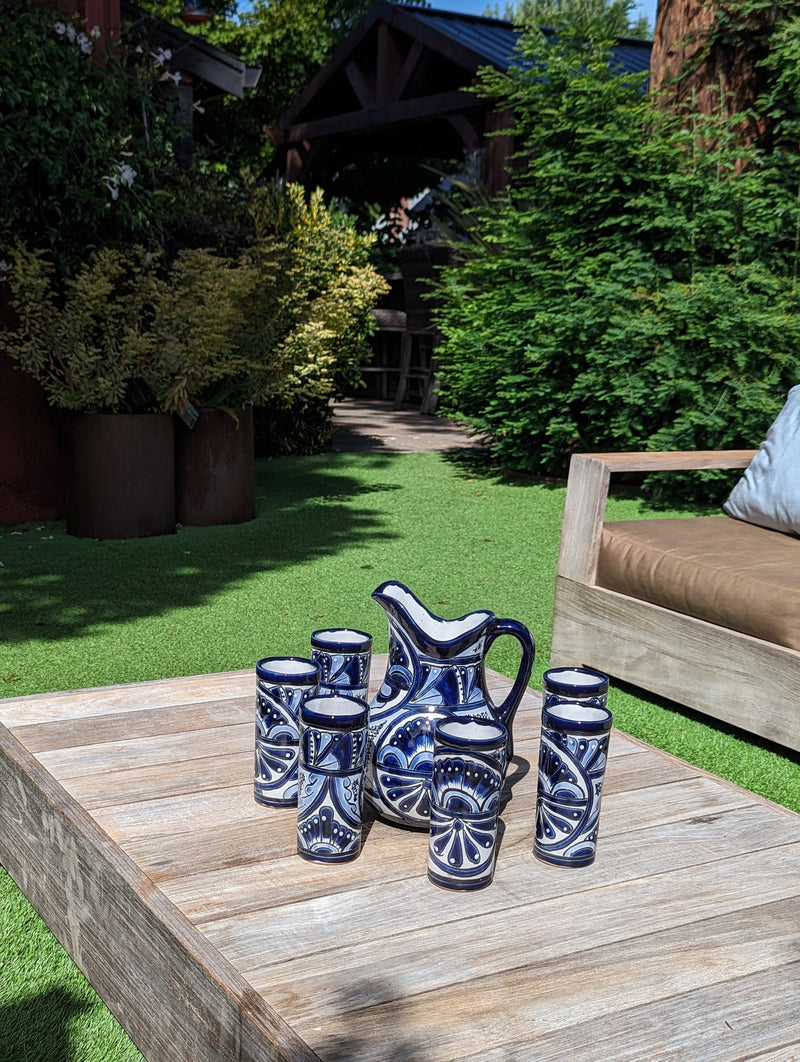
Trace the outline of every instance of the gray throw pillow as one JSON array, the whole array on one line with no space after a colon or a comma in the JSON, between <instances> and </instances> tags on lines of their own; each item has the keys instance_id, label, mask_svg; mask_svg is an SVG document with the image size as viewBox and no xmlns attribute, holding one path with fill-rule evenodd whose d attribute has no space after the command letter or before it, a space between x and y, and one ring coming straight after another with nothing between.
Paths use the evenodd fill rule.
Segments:
<instances>
[{"instance_id":1,"label":"gray throw pillow","mask_svg":"<svg viewBox=\"0 0 800 1062\"><path fill-rule=\"evenodd\" d=\"M765 440L751 463L724 503L723 508L728 515L756 525L800 536L800 384L789 391L786 403L768 432Z\"/></svg>"}]
</instances>

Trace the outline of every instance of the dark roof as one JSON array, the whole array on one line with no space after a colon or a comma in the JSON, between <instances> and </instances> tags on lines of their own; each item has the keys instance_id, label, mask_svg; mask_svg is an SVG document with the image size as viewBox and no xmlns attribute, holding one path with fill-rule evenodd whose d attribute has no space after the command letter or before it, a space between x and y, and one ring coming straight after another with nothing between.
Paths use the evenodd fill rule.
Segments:
<instances>
[{"instance_id":1,"label":"dark roof","mask_svg":"<svg viewBox=\"0 0 800 1062\"><path fill-rule=\"evenodd\" d=\"M507 69L511 63L514 50L520 37L520 31L514 24L498 19L392 3L392 7L408 12L426 26L483 57L484 63L493 65L500 69ZM632 73L645 72L649 70L652 42L645 40L620 38L612 50L614 58L625 72Z\"/></svg>"},{"instance_id":2,"label":"dark roof","mask_svg":"<svg viewBox=\"0 0 800 1062\"><path fill-rule=\"evenodd\" d=\"M377 0L268 133L283 154L281 165L289 180L324 180L359 155L374 154L453 159L481 151L488 187L500 188L509 148L508 137L491 135L503 129L503 117L494 113L492 102L471 91L480 68L490 66L505 72L513 63L521 32L513 23L482 16L465 15ZM624 75L648 71L651 42L628 39L615 42L613 65Z\"/></svg>"},{"instance_id":3,"label":"dark roof","mask_svg":"<svg viewBox=\"0 0 800 1062\"><path fill-rule=\"evenodd\" d=\"M132 39L141 36L153 46L171 49L172 61L177 68L195 76L218 88L239 98L243 97L244 89L256 87L262 67L250 67L238 58L210 44L205 40L155 16L127 0L122 0L121 13L127 32Z\"/></svg>"}]
</instances>

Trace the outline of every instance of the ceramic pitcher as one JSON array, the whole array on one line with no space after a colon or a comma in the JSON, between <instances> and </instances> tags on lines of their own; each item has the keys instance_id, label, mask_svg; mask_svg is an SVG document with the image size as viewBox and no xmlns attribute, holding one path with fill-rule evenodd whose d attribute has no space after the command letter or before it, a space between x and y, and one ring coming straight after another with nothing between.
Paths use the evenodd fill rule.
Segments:
<instances>
[{"instance_id":1,"label":"ceramic pitcher","mask_svg":"<svg viewBox=\"0 0 800 1062\"><path fill-rule=\"evenodd\" d=\"M499 618L484 609L451 621L434 616L403 583L391 581L380 585L371 595L386 612L389 629L389 663L380 689L370 705L370 751L367 768L366 796L379 815L392 822L428 830L430 821L429 793L433 766L434 731L438 722L452 718L486 718L503 724L508 732L507 762L513 754L511 728L515 714L530 677L535 651L533 638L522 622ZM485 657L491 645L500 635L511 635L523 649L519 670L508 696L499 704L493 704L485 686Z\"/></svg>"}]
</instances>

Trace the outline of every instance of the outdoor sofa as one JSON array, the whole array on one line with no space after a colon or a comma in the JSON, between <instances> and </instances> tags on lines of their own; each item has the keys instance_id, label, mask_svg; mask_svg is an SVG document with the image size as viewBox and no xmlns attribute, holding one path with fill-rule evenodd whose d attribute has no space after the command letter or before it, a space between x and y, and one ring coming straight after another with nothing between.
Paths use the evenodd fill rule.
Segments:
<instances>
[{"instance_id":1,"label":"outdoor sofa","mask_svg":"<svg viewBox=\"0 0 800 1062\"><path fill-rule=\"evenodd\" d=\"M590 454L572 456L555 589L551 666L593 666L623 681L800 752L800 537L800 386L789 392L789 400L758 451ZM707 468L747 469L718 516L604 522L611 472L644 472Z\"/></svg>"}]
</instances>

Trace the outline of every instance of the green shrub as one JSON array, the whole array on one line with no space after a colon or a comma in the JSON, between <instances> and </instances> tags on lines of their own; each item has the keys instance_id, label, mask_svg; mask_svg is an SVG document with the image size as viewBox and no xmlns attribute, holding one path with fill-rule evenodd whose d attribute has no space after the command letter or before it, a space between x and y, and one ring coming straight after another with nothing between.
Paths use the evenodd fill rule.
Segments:
<instances>
[{"instance_id":1,"label":"green shrub","mask_svg":"<svg viewBox=\"0 0 800 1062\"><path fill-rule=\"evenodd\" d=\"M63 277L47 252L17 246L11 253L6 282L18 324L0 331L0 348L43 384L50 403L61 408L89 412L115 412L126 408L128 385L137 377L149 387L160 410L183 413L188 406L266 405L313 426L297 427L307 436L306 447L316 435L324 445L330 420L329 403L349 385L367 351L366 339L373 326L371 309L386 284L366 263L371 239L357 235L351 222L323 203L319 191L306 202L301 186L292 184L283 195L265 188L255 196L257 235L236 257L197 247L180 250L173 258L135 246L126 251L102 247L74 277Z\"/></svg>"},{"instance_id":2,"label":"green shrub","mask_svg":"<svg viewBox=\"0 0 800 1062\"><path fill-rule=\"evenodd\" d=\"M505 74L485 73L483 89L513 111L520 150L509 190L469 218L480 240L464 245L460 264L443 272L437 321L445 339L437 351L441 372L441 408L490 436L495 456L510 467L563 475L571 452L593 450L711 449L757 445L800 374L800 296L797 290L800 158L741 148L734 125L717 116L673 115L658 108L638 79L611 69L609 48L599 44L553 43L528 31L518 65Z\"/></svg>"},{"instance_id":3,"label":"green shrub","mask_svg":"<svg viewBox=\"0 0 800 1062\"><path fill-rule=\"evenodd\" d=\"M156 206L152 181L155 155L164 148L163 127L170 119L171 110L163 98L156 103L156 76L150 58L105 53L92 28L68 13L68 4L41 5L31 0L4 0L0 41L0 154L3 176L3 193L0 197L0 259L4 258L15 240L53 251L61 271L72 273L93 249L149 232Z\"/></svg>"}]
</instances>

